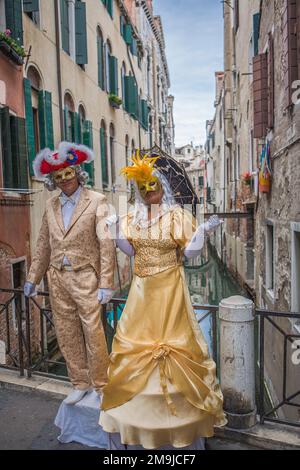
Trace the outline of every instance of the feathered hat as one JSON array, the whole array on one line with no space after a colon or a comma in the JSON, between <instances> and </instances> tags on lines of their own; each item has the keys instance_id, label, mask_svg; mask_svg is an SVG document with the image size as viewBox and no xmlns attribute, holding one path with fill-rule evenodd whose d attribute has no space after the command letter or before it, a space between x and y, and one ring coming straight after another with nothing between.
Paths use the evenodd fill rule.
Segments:
<instances>
[{"instance_id":1,"label":"feathered hat","mask_svg":"<svg viewBox=\"0 0 300 470\"><path fill-rule=\"evenodd\" d=\"M156 178L153 173L154 169L154 165L159 156L151 157L150 158L149 154L141 155L138 149L135 154L130 160L134 165L124 167L121 171L121 174L125 176L129 180L133 179L138 183L144 183L152 180Z\"/></svg>"},{"instance_id":2,"label":"feathered hat","mask_svg":"<svg viewBox=\"0 0 300 470\"><path fill-rule=\"evenodd\" d=\"M88 163L94 160L94 154L92 150L86 146L68 142L61 142L59 145L57 150L52 151L48 148L41 150L34 159L33 164L34 175L38 178L43 178L50 173L69 166L79 165L82 163Z\"/></svg>"}]
</instances>

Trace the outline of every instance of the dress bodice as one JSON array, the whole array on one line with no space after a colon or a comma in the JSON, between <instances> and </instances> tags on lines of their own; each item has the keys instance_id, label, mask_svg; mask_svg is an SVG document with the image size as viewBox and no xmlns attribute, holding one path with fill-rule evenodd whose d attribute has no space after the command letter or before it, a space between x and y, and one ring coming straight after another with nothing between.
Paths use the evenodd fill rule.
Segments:
<instances>
[{"instance_id":1,"label":"dress bodice","mask_svg":"<svg viewBox=\"0 0 300 470\"><path fill-rule=\"evenodd\" d=\"M164 214L156 221L150 224L146 227L132 223L133 215L131 214L126 215L122 222L122 230L124 234L133 246L135 251L134 273L141 277L150 276L171 268L182 263L183 255L183 250L192 237L196 227L196 221L191 213L179 207L175 208Z\"/></svg>"}]
</instances>

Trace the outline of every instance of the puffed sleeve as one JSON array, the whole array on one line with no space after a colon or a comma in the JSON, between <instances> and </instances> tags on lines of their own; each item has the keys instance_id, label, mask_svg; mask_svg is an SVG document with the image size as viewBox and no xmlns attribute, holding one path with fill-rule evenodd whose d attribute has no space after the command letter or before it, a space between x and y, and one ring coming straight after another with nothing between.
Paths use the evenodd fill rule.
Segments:
<instances>
[{"instance_id":1,"label":"puffed sleeve","mask_svg":"<svg viewBox=\"0 0 300 470\"><path fill-rule=\"evenodd\" d=\"M120 226L122 234L122 237L125 237L131 244L132 240L132 239L130 227L130 223L132 219L132 215L130 214L126 214L126 215L121 217Z\"/></svg>"},{"instance_id":2,"label":"puffed sleeve","mask_svg":"<svg viewBox=\"0 0 300 470\"><path fill-rule=\"evenodd\" d=\"M171 221L171 236L181 249L183 249L188 245L192 238L198 226L197 221L191 212L180 207L173 210Z\"/></svg>"}]
</instances>

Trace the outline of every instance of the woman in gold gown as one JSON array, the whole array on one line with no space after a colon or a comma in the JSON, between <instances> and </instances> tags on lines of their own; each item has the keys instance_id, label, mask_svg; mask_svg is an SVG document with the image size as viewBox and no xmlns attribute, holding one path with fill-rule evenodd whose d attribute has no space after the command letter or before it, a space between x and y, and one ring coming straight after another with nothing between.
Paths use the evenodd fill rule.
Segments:
<instances>
[{"instance_id":1,"label":"woman in gold gown","mask_svg":"<svg viewBox=\"0 0 300 470\"><path fill-rule=\"evenodd\" d=\"M185 279L182 259L194 242L193 254L197 255L202 247L205 227L199 227L190 212L175 204L168 182L154 167L155 159L136 157L133 167L126 168L122 171L136 182L137 196L136 210L123 218L120 225L119 246L126 253L134 256L134 275L127 301L114 338L108 373L108 384L104 387L100 423L104 430L117 438L120 444L146 449L171 448L203 449L203 438L213 436L215 427L227 424L223 409L223 396L216 378L216 365L209 355L207 344L199 327L192 305ZM152 218L150 208L156 205L156 217ZM141 217L141 211L148 217Z\"/></svg>"}]
</instances>

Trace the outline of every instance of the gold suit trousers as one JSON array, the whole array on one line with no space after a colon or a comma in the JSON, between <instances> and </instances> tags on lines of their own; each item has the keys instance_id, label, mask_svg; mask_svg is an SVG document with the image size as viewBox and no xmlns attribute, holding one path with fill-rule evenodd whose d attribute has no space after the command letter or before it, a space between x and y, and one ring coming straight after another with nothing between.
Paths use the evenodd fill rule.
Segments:
<instances>
[{"instance_id":1,"label":"gold suit trousers","mask_svg":"<svg viewBox=\"0 0 300 470\"><path fill-rule=\"evenodd\" d=\"M50 266L48 273L50 299L58 343L66 362L69 377L74 387L80 390L92 387L99 392L107 382L108 355L106 342L101 317L101 307L97 298L98 281L95 271L91 266L79 271L60 271Z\"/></svg>"}]
</instances>

